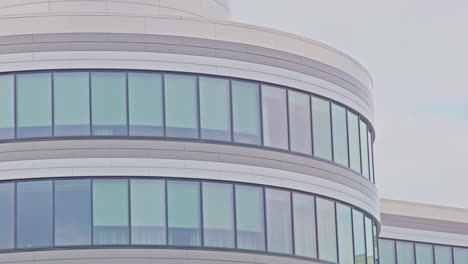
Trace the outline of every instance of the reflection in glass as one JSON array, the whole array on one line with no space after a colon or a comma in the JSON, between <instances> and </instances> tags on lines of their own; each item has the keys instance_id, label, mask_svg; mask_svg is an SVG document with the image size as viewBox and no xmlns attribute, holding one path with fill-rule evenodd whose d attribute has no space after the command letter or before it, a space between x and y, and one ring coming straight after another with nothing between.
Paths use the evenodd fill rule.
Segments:
<instances>
[{"instance_id":1,"label":"reflection in glass","mask_svg":"<svg viewBox=\"0 0 468 264\"><path fill-rule=\"evenodd\" d=\"M362 170L362 174L370 180L369 169L369 162L368 149L367 142L368 144L367 133L367 124L361 120L360 121L360 134L361 150Z\"/></svg>"},{"instance_id":2,"label":"reflection in glass","mask_svg":"<svg viewBox=\"0 0 468 264\"><path fill-rule=\"evenodd\" d=\"M53 225L52 192L52 181L32 181L28 182L17 182L17 224L16 228L17 248L51 247L53 239L52 235Z\"/></svg>"},{"instance_id":3,"label":"reflection in glass","mask_svg":"<svg viewBox=\"0 0 468 264\"><path fill-rule=\"evenodd\" d=\"M410 242L396 241L397 261L398 264L415 264L414 251L413 243Z\"/></svg>"},{"instance_id":4,"label":"reflection in glass","mask_svg":"<svg viewBox=\"0 0 468 264\"><path fill-rule=\"evenodd\" d=\"M292 235L291 206L290 193L286 191L271 189L266 189L266 211L268 247L268 251L272 252L288 254L292 254Z\"/></svg>"},{"instance_id":5,"label":"reflection in glass","mask_svg":"<svg viewBox=\"0 0 468 264\"><path fill-rule=\"evenodd\" d=\"M85 179L83 180L55 180L55 192L54 197L55 213L54 211L55 219L55 246L61 246L84 245L91 245L91 187L90 180Z\"/></svg>"},{"instance_id":6,"label":"reflection in glass","mask_svg":"<svg viewBox=\"0 0 468 264\"><path fill-rule=\"evenodd\" d=\"M312 117L313 139L314 155L323 159L332 160L331 130L330 111L330 102L320 99L316 97L312 97Z\"/></svg>"},{"instance_id":7,"label":"reflection in glass","mask_svg":"<svg viewBox=\"0 0 468 264\"><path fill-rule=\"evenodd\" d=\"M334 201L324 200L326 199L316 198L317 216L318 243L319 255L319 259L333 262L337 262L337 250L336 235L335 214L335 210Z\"/></svg>"},{"instance_id":8,"label":"reflection in glass","mask_svg":"<svg viewBox=\"0 0 468 264\"><path fill-rule=\"evenodd\" d=\"M259 187L237 185L235 186L236 196L236 212L237 234L238 249L261 250L265 250L265 236L264 219L263 196L263 189Z\"/></svg>"},{"instance_id":9,"label":"reflection in glass","mask_svg":"<svg viewBox=\"0 0 468 264\"><path fill-rule=\"evenodd\" d=\"M379 239L379 248L380 260L380 264L396 264L395 253L395 245L393 240L381 239Z\"/></svg>"},{"instance_id":10,"label":"reflection in glass","mask_svg":"<svg viewBox=\"0 0 468 264\"><path fill-rule=\"evenodd\" d=\"M0 235L0 249L10 249L15 247L14 242L15 229L14 228L14 214L15 210L14 205L14 183L1 183L0 186Z\"/></svg>"},{"instance_id":11,"label":"reflection in glass","mask_svg":"<svg viewBox=\"0 0 468 264\"><path fill-rule=\"evenodd\" d=\"M354 262L353 244L352 221L352 211L350 207L337 203L336 205L337 221L338 243L338 247L339 257L340 263L347 264L353 264Z\"/></svg>"},{"instance_id":12,"label":"reflection in glass","mask_svg":"<svg viewBox=\"0 0 468 264\"><path fill-rule=\"evenodd\" d=\"M201 223L200 186L200 182L184 181L167 181L168 209L168 225L169 245L182 246L201 246Z\"/></svg>"},{"instance_id":13,"label":"reflection in glass","mask_svg":"<svg viewBox=\"0 0 468 264\"><path fill-rule=\"evenodd\" d=\"M315 228L315 207L314 196L296 193L293 193L294 232L295 246L295 254L301 256L315 258L317 258L316 229Z\"/></svg>"},{"instance_id":14,"label":"reflection in glass","mask_svg":"<svg viewBox=\"0 0 468 264\"><path fill-rule=\"evenodd\" d=\"M370 180L373 182L371 183L375 183L374 174L374 165L373 148L372 139L372 135L369 129L368 134L368 146L369 162L370 176Z\"/></svg>"},{"instance_id":15,"label":"reflection in glass","mask_svg":"<svg viewBox=\"0 0 468 264\"><path fill-rule=\"evenodd\" d=\"M348 122L348 128L349 146L350 164L350 168L360 173L361 171L361 163L359 135L359 121L358 116L353 113L349 111L347 112Z\"/></svg>"},{"instance_id":16,"label":"reflection in glass","mask_svg":"<svg viewBox=\"0 0 468 264\"><path fill-rule=\"evenodd\" d=\"M131 221L131 240L132 244L143 245L161 245L166 244L166 224L165 201L165 183L163 180L143 179L133 179L130 181Z\"/></svg>"},{"instance_id":17,"label":"reflection in glass","mask_svg":"<svg viewBox=\"0 0 468 264\"><path fill-rule=\"evenodd\" d=\"M430 264L434 264L433 252L433 248L432 245L428 244L417 243L415 244L416 256L416 262L419 263Z\"/></svg>"},{"instance_id":18,"label":"reflection in glass","mask_svg":"<svg viewBox=\"0 0 468 264\"><path fill-rule=\"evenodd\" d=\"M204 238L204 246L211 247L234 248L234 212L233 189L233 185L231 184L203 182L203 216Z\"/></svg>"},{"instance_id":19,"label":"reflection in glass","mask_svg":"<svg viewBox=\"0 0 468 264\"><path fill-rule=\"evenodd\" d=\"M0 139L9 139L14 138L14 121L15 117L14 112L14 75L0 75Z\"/></svg>"},{"instance_id":20,"label":"reflection in glass","mask_svg":"<svg viewBox=\"0 0 468 264\"><path fill-rule=\"evenodd\" d=\"M163 104L162 83L162 74L135 72L128 72L128 79L129 123L129 132L131 136L164 136Z\"/></svg>"},{"instance_id":21,"label":"reflection in glass","mask_svg":"<svg viewBox=\"0 0 468 264\"><path fill-rule=\"evenodd\" d=\"M334 161L344 166L348 166L348 141L347 137L346 114L346 109L336 104L332 103L332 119L333 137L333 141Z\"/></svg>"},{"instance_id":22,"label":"reflection in glass","mask_svg":"<svg viewBox=\"0 0 468 264\"><path fill-rule=\"evenodd\" d=\"M365 228L366 244L367 260L367 264L374 264L374 251L373 238L372 221L370 218L366 217L365 218Z\"/></svg>"},{"instance_id":23,"label":"reflection in glass","mask_svg":"<svg viewBox=\"0 0 468 264\"><path fill-rule=\"evenodd\" d=\"M455 247L453 248L454 256L454 264L464 264L468 263L468 249L466 248L459 248Z\"/></svg>"},{"instance_id":24,"label":"reflection in glass","mask_svg":"<svg viewBox=\"0 0 468 264\"><path fill-rule=\"evenodd\" d=\"M16 85L17 137L19 138L42 137L52 136L52 113L51 90L51 73L29 73L27 74L20 74L16 75Z\"/></svg>"},{"instance_id":25,"label":"reflection in glass","mask_svg":"<svg viewBox=\"0 0 468 264\"><path fill-rule=\"evenodd\" d=\"M263 133L264 146L283 149L288 150L288 132L287 115L286 90L281 88L271 87L273 86L262 85L262 111Z\"/></svg>"},{"instance_id":26,"label":"reflection in glass","mask_svg":"<svg viewBox=\"0 0 468 264\"><path fill-rule=\"evenodd\" d=\"M366 251L365 244L364 223L364 217L363 213L359 212L360 211L353 210L353 220L354 240L355 260L355 264L366 264Z\"/></svg>"},{"instance_id":27,"label":"reflection in glass","mask_svg":"<svg viewBox=\"0 0 468 264\"><path fill-rule=\"evenodd\" d=\"M261 145L260 99L259 85L255 83L236 81L232 81L232 101L234 142L257 145Z\"/></svg>"},{"instance_id":28,"label":"reflection in glass","mask_svg":"<svg viewBox=\"0 0 468 264\"><path fill-rule=\"evenodd\" d=\"M435 264L452 264L452 251L451 247L445 246L434 246L435 262Z\"/></svg>"},{"instance_id":29,"label":"reflection in glass","mask_svg":"<svg viewBox=\"0 0 468 264\"><path fill-rule=\"evenodd\" d=\"M311 155L312 153L311 132L310 99L309 95L302 93L292 91L288 89L289 122L291 151Z\"/></svg>"}]
</instances>

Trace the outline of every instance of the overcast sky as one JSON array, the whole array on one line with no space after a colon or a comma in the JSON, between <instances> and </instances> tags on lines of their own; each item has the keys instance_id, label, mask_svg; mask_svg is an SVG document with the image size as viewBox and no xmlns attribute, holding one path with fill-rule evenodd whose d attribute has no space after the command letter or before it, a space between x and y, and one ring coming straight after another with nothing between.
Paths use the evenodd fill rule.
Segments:
<instances>
[{"instance_id":1,"label":"overcast sky","mask_svg":"<svg viewBox=\"0 0 468 264\"><path fill-rule=\"evenodd\" d=\"M387 198L468 208L468 13L468 0L395 0L387 1L365 0L232 0L233 20L283 30L313 39L342 50L356 59L368 69L373 78L376 91L376 120L377 138L375 147L376 179L382 197Z\"/></svg>"}]
</instances>

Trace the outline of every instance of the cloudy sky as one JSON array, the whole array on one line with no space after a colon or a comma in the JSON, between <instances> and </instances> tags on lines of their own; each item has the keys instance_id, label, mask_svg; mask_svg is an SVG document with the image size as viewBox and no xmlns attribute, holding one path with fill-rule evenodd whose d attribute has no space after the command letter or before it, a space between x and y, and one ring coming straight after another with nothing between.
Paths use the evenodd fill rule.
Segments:
<instances>
[{"instance_id":1,"label":"cloudy sky","mask_svg":"<svg viewBox=\"0 0 468 264\"><path fill-rule=\"evenodd\" d=\"M233 20L279 29L300 35L325 43L341 50L355 58L369 70L373 78L376 91L376 115L377 139L375 148L376 170L376 181L383 198L387 198L468 208L468 0L395 0L387 1L365 0L232 0Z\"/></svg>"}]
</instances>

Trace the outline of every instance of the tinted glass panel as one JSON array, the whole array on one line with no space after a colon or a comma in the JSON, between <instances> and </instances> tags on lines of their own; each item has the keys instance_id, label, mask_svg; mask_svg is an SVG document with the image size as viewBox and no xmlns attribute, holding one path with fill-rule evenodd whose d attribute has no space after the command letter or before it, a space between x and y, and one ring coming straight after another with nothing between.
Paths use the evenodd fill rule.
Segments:
<instances>
[{"instance_id":1,"label":"tinted glass panel","mask_svg":"<svg viewBox=\"0 0 468 264\"><path fill-rule=\"evenodd\" d=\"M333 138L334 161L345 166L348 166L348 141L347 137L346 114L346 108L342 107L332 103L332 116Z\"/></svg>"},{"instance_id":2,"label":"tinted glass panel","mask_svg":"<svg viewBox=\"0 0 468 264\"><path fill-rule=\"evenodd\" d=\"M181 181L167 181L168 203L168 209L169 245L186 246L201 246L201 222L200 191L200 186L199 182Z\"/></svg>"},{"instance_id":3,"label":"tinted glass panel","mask_svg":"<svg viewBox=\"0 0 468 264\"><path fill-rule=\"evenodd\" d=\"M213 247L234 248L234 212L233 189L233 184L211 183L204 182L203 185L203 216L204 238L204 246Z\"/></svg>"},{"instance_id":4,"label":"tinted glass panel","mask_svg":"<svg viewBox=\"0 0 468 264\"><path fill-rule=\"evenodd\" d=\"M454 254L454 264L464 264L468 263L468 249L458 248L453 248Z\"/></svg>"},{"instance_id":5,"label":"tinted glass panel","mask_svg":"<svg viewBox=\"0 0 468 264\"><path fill-rule=\"evenodd\" d=\"M131 238L132 244L147 245L157 245L166 244L166 223L165 200L165 182L162 180L147 180L140 179L136 180L131 180L131 230L132 234Z\"/></svg>"},{"instance_id":6,"label":"tinted glass panel","mask_svg":"<svg viewBox=\"0 0 468 264\"><path fill-rule=\"evenodd\" d=\"M380 260L380 264L396 264L395 253L395 247L394 242L393 240L389 240L379 239L379 246Z\"/></svg>"},{"instance_id":7,"label":"tinted glass panel","mask_svg":"<svg viewBox=\"0 0 468 264\"><path fill-rule=\"evenodd\" d=\"M163 119L163 105L162 82L162 74L129 72L128 74L129 126L129 133L133 136L164 136Z\"/></svg>"},{"instance_id":8,"label":"tinted glass panel","mask_svg":"<svg viewBox=\"0 0 468 264\"><path fill-rule=\"evenodd\" d=\"M165 74L165 104L166 126L166 135L170 137L191 138L198 138L198 106L197 83L197 78L194 76Z\"/></svg>"},{"instance_id":9,"label":"tinted glass panel","mask_svg":"<svg viewBox=\"0 0 468 264\"><path fill-rule=\"evenodd\" d=\"M400 241L396 241L397 259L397 263L400 264L415 264L414 252L413 243Z\"/></svg>"},{"instance_id":10,"label":"tinted glass panel","mask_svg":"<svg viewBox=\"0 0 468 264\"><path fill-rule=\"evenodd\" d=\"M353 211L353 217L354 239L355 261L356 264L366 264L366 251L365 244L364 223L364 217L362 213L358 211L354 210Z\"/></svg>"},{"instance_id":11,"label":"tinted glass panel","mask_svg":"<svg viewBox=\"0 0 468 264\"><path fill-rule=\"evenodd\" d=\"M359 123L358 116L348 111L347 113L348 117L348 128L349 146L350 164L350 168L351 168L358 172L361 172L361 158L360 154L359 131Z\"/></svg>"},{"instance_id":12,"label":"tinted glass panel","mask_svg":"<svg viewBox=\"0 0 468 264\"><path fill-rule=\"evenodd\" d=\"M289 90L288 93L289 118L290 140L290 145L291 151L312 155L311 131L310 100L310 96L302 93L294 92Z\"/></svg>"},{"instance_id":13,"label":"tinted glass panel","mask_svg":"<svg viewBox=\"0 0 468 264\"><path fill-rule=\"evenodd\" d=\"M86 179L84 180L55 180L55 204L55 246L84 245L91 245L91 187L90 180Z\"/></svg>"},{"instance_id":14,"label":"tinted glass panel","mask_svg":"<svg viewBox=\"0 0 468 264\"><path fill-rule=\"evenodd\" d=\"M0 75L0 139L9 139L14 137L14 117L15 119L14 112L14 75Z\"/></svg>"},{"instance_id":15,"label":"tinted glass panel","mask_svg":"<svg viewBox=\"0 0 468 264\"><path fill-rule=\"evenodd\" d=\"M129 244L128 207L128 180L112 179L107 179L105 180L93 180L93 232L94 244L100 245L107 244L111 245L118 244Z\"/></svg>"},{"instance_id":16,"label":"tinted glass panel","mask_svg":"<svg viewBox=\"0 0 468 264\"><path fill-rule=\"evenodd\" d=\"M373 152L372 135L370 131L368 133L368 148L369 158L370 178L373 183L375 182L374 175L374 161Z\"/></svg>"},{"instance_id":17,"label":"tinted glass panel","mask_svg":"<svg viewBox=\"0 0 468 264\"><path fill-rule=\"evenodd\" d=\"M52 97L51 90L51 77L50 73L34 73L30 74L18 74L16 77L16 93L17 129L17 138L42 137L52 136L52 105L51 101Z\"/></svg>"},{"instance_id":18,"label":"tinted glass panel","mask_svg":"<svg viewBox=\"0 0 468 264\"><path fill-rule=\"evenodd\" d=\"M259 250L265 250L265 239L263 197L263 189L258 187L236 185L236 215L238 248L242 249Z\"/></svg>"},{"instance_id":19,"label":"tinted glass panel","mask_svg":"<svg viewBox=\"0 0 468 264\"><path fill-rule=\"evenodd\" d=\"M376 259L375 263L379 264L379 255L378 240L378 236L376 223L374 222L373 228L374 244L374 249L375 261Z\"/></svg>"},{"instance_id":20,"label":"tinted glass panel","mask_svg":"<svg viewBox=\"0 0 468 264\"><path fill-rule=\"evenodd\" d=\"M225 79L199 77L200 93L201 138L207 139L225 141L231 141L230 95L229 85L229 81Z\"/></svg>"},{"instance_id":21,"label":"tinted glass panel","mask_svg":"<svg viewBox=\"0 0 468 264\"><path fill-rule=\"evenodd\" d=\"M319 259L333 262L337 262L337 251L336 236L335 213L335 209L334 202L327 200L318 198L316 199L317 213L317 221L318 239Z\"/></svg>"},{"instance_id":22,"label":"tinted glass panel","mask_svg":"<svg viewBox=\"0 0 468 264\"><path fill-rule=\"evenodd\" d=\"M360 121L360 125L361 151L362 168L362 172L363 176L366 176L370 181L369 170L369 164L368 149L367 142L368 144L367 133L367 124L362 121Z\"/></svg>"},{"instance_id":23,"label":"tinted glass panel","mask_svg":"<svg viewBox=\"0 0 468 264\"><path fill-rule=\"evenodd\" d=\"M45 247L51 247L53 239L52 198L52 181L34 181L32 182L18 182L17 185L17 243L17 247L20 248Z\"/></svg>"},{"instance_id":24,"label":"tinted glass panel","mask_svg":"<svg viewBox=\"0 0 468 264\"><path fill-rule=\"evenodd\" d=\"M321 158L332 160L331 130L330 111L330 102L312 96L312 103L313 139L314 155Z\"/></svg>"},{"instance_id":25,"label":"tinted glass panel","mask_svg":"<svg viewBox=\"0 0 468 264\"><path fill-rule=\"evenodd\" d=\"M260 102L259 84L237 81L232 81L233 126L234 142L257 145L261 144Z\"/></svg>"},{"instance_id":26,"label":"tinted glass panel","mask_svg":"<svg viewBox=\"0 0 468 264\"><path fill-rule=\"evenodd\" d=\"M118 136L127 135L127 117L126 82L126 77L125 73L117 72L96 72L91 74L91 88L92 92L91 96L92 102L92 135L101 135Z\"/></svg>"},{"instance_id":27,"label":"tinted glass panel","mask_svg":"<svg viewBox=\"0 0 468 264\"><path fill-rule=\"evenodd\" d=\"M0 249L7 249L14 248L14 236L15 232L14 227L14 183L2 183L0 186L0 212L2 212L0 215L0 235Z\"/></svg>"},{"instance_id":28,"label":"tinted glass panel","mask_svg":"<svg viewBox=\"0 0 468 264\"><path fill-rule=\"evenodd\" d=\"M337 225L339 253L339 257L340 263L347 264L353 264L354 262L353 244L352 221L352 211L350 207L337 203Z\"/></svg>"},{"instance_id":29,"label":"tinted glass panel","mask_svg":"<svg viewBox=\"0 0 468 264\"><path fill-rule=\"evenodd\" d=\"M289 254L292 254L292 236L291 207L290 192L271 189L266 189L266 214L268 246L268 251L273 252Z\"/></svg>"},{"instance_id":30,"label":"tinted glass panel","mask_svg":"<svg viewBox=\"0 0 468 264\"><path fill-rule=\"evenodd\" d=\"M452 251L451 247L445 246L434 246L435 259L435 263L438 264L451 264L452 262Z\"/></svg>"},{"instance_id":31,"label":"tinted glass panel","mask_svg":"<svg viewBox=\"0 0 468 264\"><path fill-rule=\"evenodd\" d=\"M316 258L317 256L316 234L315 223L315 202L313 196L295 193L293 193L294 232L295 244L295 254L301 256Z\"/></svg>"},{"instance_id":32,"label":"tinted glass panel","mask_svg":"<svg viewBox=\"0 0 468 264\"><path fill-rule=\"evenodd\" d=\"M373 238L372 221L370 218L366 217L365 218L365 226L366 244L367 260L367 264L373 264L374 262L374 251Z\"/></svg>"},{"instance_id":33,"label":"tinted glass panel","mask_svg":"<svg viewBox=\"0 0 468 264\"><path fill-rule=\"evenodd\" d=\"M430 264L434 264L433 252L433 248L432 245L428 244L423 244L417 243L415 244L416 256L416 262L419 263Z\"/></svg>"},{"instance_id":34,"label":"tinted glass panel","mask_svg":"<svg viewBox=\"0 0 468 264\"><path fill-rule=\"evenodd\" d=\"M288 130L287 117L286 94L286 90L269 86L262 85L262 104L263 138L265 146L283 149L288 149Z\"/></svg>"},{"instance_id":35,"label":"tinted glass panel","mask_svg":"<svg viewBox=\"0 0 468 264\"><path fill-rule=\"evenodd\" d=\"M53 74L54 78L53 80L54 106L54 136L75 136L88 135L90 134L89 93L89 72L60 72Z\"/></svg>"}]
</instances>

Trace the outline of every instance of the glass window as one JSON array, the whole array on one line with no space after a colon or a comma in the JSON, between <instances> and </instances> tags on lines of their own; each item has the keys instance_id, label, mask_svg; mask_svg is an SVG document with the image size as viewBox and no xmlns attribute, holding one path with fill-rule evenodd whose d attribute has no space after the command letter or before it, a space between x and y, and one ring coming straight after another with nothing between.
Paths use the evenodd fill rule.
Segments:
<instances>
[{"instance_id":1,"label":"glass window","mask_svg":"<svg viewBox=\"0 0 468 264\"><path fill-rule=\"evenodd\" d=\"M349 111L347 112L348 122L348 128L349 146L350 164L350 168L360 173L361 171L361 159L360 154L359 131L359 121L358 116Z\"/></svg>"},{"instance_id":2,"label":"glass window","mask_svg":"<svg viewBox=\"0 0 468 264\"><path fill-rule=\"evenodd\" d=\"M316 230L315 227L315 205L314 196L306 195L297 193L293 193L294 233L295 243L295 254L301 256L313 258L317 258Z\"/></svg>"},{"instance_id":3,"label":"glass window","mask_svg":"<svg viewBox=\"0 0 468 264\"><path fill-rule=\"evenodd\" d=\"M14 121L15 117L14 112L14 75L0 75L0 139L9 139L14 138Z\"/></svg>"},{"instance_id":4,"label":"glass window","mask_svg":"<svg viewBox=\"0 0 468 264\"><path fill-rule=\"evenodd\" d=\"M73 136L90 135L89 95L89 72L59 72L53 74L54 111L54 136Z\"/></svg>"},{"instance_id":5,"label":"glass window","mask_svg":"<svg viewBox=\"0 0 468 264\"><path fill-rule=\"evenodd\" d=\"M363 176L366 176L370 181L369 170L369 164L368 149L367 142L368 144L367 133L367 127L366 123L361 120L360 122L360 126L361 152L362 168L362 172Z\"/></svg>"},{"instance_id":6,"label":"glass window","mask_svg":"<svg viewBox=\"0 0 468 264\"><path fill-rule=\"evenodd\" d=\"M265 198L266 196L266 215L268 246L268 251L273 252L289 254L292 254L292 234L291 207L290 192L272 189L266 189Z\"/></svg>"},{"instance_id":7,"label":"glass window","mask_svg":"<svg viewBox=\"0 0 468 264\"><path fill-rule=\"evenodd\" d=\"M452 251L451 247L447 246L434 246L435 259L435 263L438 264L451 264L452 262Z\"/></svg>"},{"instance_id":8,"label":"glass window","mask_svg":"<svg viewBox=\"0 0 468 264\"><path fill-rule=\"evenodd\" d=\"M374 165L373 148L372 139L372 135L370 131L368 131L368 144L369 162L370 162L369 166L370 172L370 178L373 183L375 183L374 172Z\"/></svg>"},{"instance_id":9,"label":"glass window","mask_svg":"<svg viewBox=\"0 0 468 264\"><path fill-rule=\"evenodd\" d=\"M200 107L201 137L205 139L224 141L231 141L231 130L230 97L229 80L225 79L201 77L199 78L200 92Z\"/></svg>"},{"instance_id":10,"label":"glass window","mask_svg":"<svg viewBox=\"0 0 468 264\"><path fill-rule=\"evenodd\" d=\"M334 161L344 166L348 166L348 143L347 134L346 113L346 109L338 105L332 103L332 119L333 137L333 141Z\"/></svg>"},{"instance_id":11,"label":"glass window","mask_svg":"<svg viewBox=\"0 0 468 264\"><path fill-rule=\"evenodd\" d=\"M130 72L128 74L129 126L129 132L131 136L164 136L163 104L162 81L162 75L153 73Z\"/></svg>"},{"instance_id":12,"label":"glass window","mask_svg":"<svg viewBox=\"0 0 468 264\"><path fill-rule=\"evenodd\" d=\"M381 239L379 239L379 246L380 260L380 264L396 264L395 253L395 245L393 240Z\"/></svg>"},{"instance_id":13,"label":"glass window","mask_svg":"<svg viewBox=\"0 0 468 264\"><path fill-rule=\"evenodd\" d=\"M331 130L330 111L330 102L312 96L312 103L313 139L314 155L321 158L325 159L332 160Z\"/></svg>"},{"instance_id":14,"label":"glass window","mask_svg":"<svg viewBox=\"0 0 468 264\"><path fill-rule=\"evenodd\" d=\"M367 262L367 264L374 264L374 251L373 238L372 221L370 218L366 217L365 218L365 226L366 242Z\"/></svg>"},{"instance_id":15,"label":"glass window","mask_svg":"<svg viewBox=\"0 0 468 264\"><path fill-rule=\"evenodd\" d=\"M145 245L159 245L166 244L166 230L165 189L165 183L163 180L143 179L132 180L130 181L131 209L131 240L132 244Z\"/></svg>"},{"instance_id":16,"label":"glass window","mask_svg":"<svg viewBox=\"0 0 468 264\"><path fill-rule=\"evenodd\" d=\"M92 135L101 136L101 135L114 136L123 136L127 135L127 117L126 82L126 75L122 72L95 72L91 74L92 124Z\"/></svg>"},{"instance_id":17,"label":"glass window","mask_svg":"<svg viewBox=\"0 0 468 264\"><path fill-rule=\"evenodd\" d=\"M129 244L129 227L128 223L129 218L128 205L128 180L118 179L107 179L103 180L93 180L93 239L95 245L104 245Z\"/></svg>"},{"instance_id":18,"label":"glass window","mask_svg":"<svg viewBox=\"0 0 468 264\"><path fill-rule=\"evenodd\" d=\"M414 252L413 243L410 242L396 241L397 261L398 264L415 264Z\"/></svg>"},{"instance_id":19,"label":"glass window","mask_svg":"<svg viewBox=\"0 0 468 264\"><path fill-rule=\"evenodd\" d=\"M366 251L365 244L364 223L364 218L363 213L359 212L360 211L353 210L353 220L354 240L355 260L355 264L366 264Z\"/></svg>"},{"instance_id":20,"label":"glass window","mask_svg":"<svg viewBox=\"0 0 468 264\"><path fill-rule=\"evenodd\" d=\"M165 81L165 105L166 127L166 135L170 137L187 138L198 138L198 105L197 84L197 80L196 76L182 75L166 74L164 75Z\"/></svg>"},{"instance_id":21,"label":"glass window","mask_svg":"<svg viewBox=\"0 0 468 264\"><path fill-rule=\"evenodd\" d=\"M15 210L14 205L14 183L0 183L0 212L2 212L0 215L0 234L2 234L0 237L0 249L9 249L14 248L14 237L15 233L14 226L14 214Z\"/></svg>"},{"instance_id":22,"label":"glass window","mask_svg":"<svg viewBox=\"0 0 468 264\"><path fill-rule=\"evenodd\" d=\"M263 189L259 187L237 185L235 186L236 194L236 212L237 234L237 245L239 249L260 250L265 250L265 237L264 218L263 195Z\"/></svg>"},{"instance_id":23,"label":"glass window","mask_svg":"<svg viewBox=\"0 0 468 264\"><path fill-rule=\"evenodd\" d=\"M290 145L291 151L311 155L312 153L311 132L310 99L309 95L301 93L288 90L289 121L290 137Z\"/></svg>"},{"instance_id":24,"label":"glass window","mask_svg":"<svg viewBox=\"0 0 468 264\"><path fill-rule=\"evenodd\" d=\"M200 194L200 182L182 181L167 181L168 203L168 217L169 245L184 246L201 246L201 217Z\"/></svg>"},{"instance_id":25,"label":"glass window","mask_svg":"<svg viewBox=\"0 0 468 264\"><path fill-rule=\"evenodd\" d=\"M260 97L259 85L254 83L236 81L232 81L232 101L234 142L257 145L261 145Z\"/></svg>"},{"instance_id":26,"label":"glass window","mask_svg":"<svg viewBox=\"0 0 468 264\"><path fill-rule=\"evenodd\" d=\"M55 221L55 245L58 246L85 245L91 245L91 187L90 180L87 179L79 180L56 180L54 189Z\"/></svg>"},{"instance_id":27,"label":"glass window","mask_svg":"<svg viewBox=\"0 0 468 264\"><path fill-rule=\"evenodd\" d=\"M433 248L432 245L428 244L415 243L416 257L416 263L433 264L434 264L433 252Z\"/></svg>"},{"instance_id":28,"label":"glass window","mask_svg":"<svg viewBox=\"0 0 468 264\"><path fill-rule=\"evenodd\" d=\"M17 138L43 137L52 136L52 118L51 85L51 77L50 73L29 73L27 74L20 74L16 75L16 94L17 130Z\"/></svg>"},{"instance_id":29,"label":"glass window","mask_svg":"<svg viewBox=\"0 0 468 264\"><path fill-rule=\"evenodd\" d=\"M464 248L455 248L457 247L453 248L454 256L454 264L464 264L468 263L468 249Z\"/></svg>"},{"instance_id":30,"label":"glass window","mask_svg":"<svg viewBox=\"0 0 468 264\"><path fill-rule=\"evenodd\" d=\"M33 181L29 182L17 182L17 224L16 228L17 236L17 248L51 247L53 239L53 225L52 192L52 181Z\"/></svg>"},{"instance_id":31,"label":"glass window","mask_svg":"<svg viewBox=\"0 0 468 264\"><path fill-rule=\"evenodd\" d=\"M375 263L379 264L379 255L378 240L378 236L377 227L374 221L373 230L373 234L374 238L373 241L374 247Z\"/></svg>"},{"instance_id":32,"label":"glass window","mask_svg":"<svg viewBox=\"0 0 468 264\"><path fill-rule=\"evenodd\" d=\"M320 259L332 262L337 262L337 252L336 235L335 214L335 210L334 201L324 200L326 199L316 198L317 214L317 221L318 243L319 255L318 253Z\"/></svg>"},{"instance_id":33,"label":"glass window","mask_svg":"<svg viewBox=\"0 0 468 264\"><path fill-rule=\"evenodd\" d=\"M204 238L204 246L210 247L235 248L234 235L234 216L233 185L231 184L203 182L203 216Z\"/></svg>"},{"instance_id":34,"label":"glass window","mask_svg":"<svg viewBox=\"0 0 468 264\"><path fill-rule=\"evenodd\" d=\"M288 131L286 97L286 90L284 89L263 85L262 86L262 113L264 146L284 149L288 150Z\"/></svg>"},{"instance_id":35,"label":"glass window","mask_svg":"<svg viewBox=\"0 0 468 264\"><path fill-rule=\"evenodd\" d=\"M352 211L350 207L337 203L336 205L337 221L338 243L338 247L339 257L340 263L347 264L353 264L354 262L353 242L352 221Z\"/></svg>"}]
</instances>

